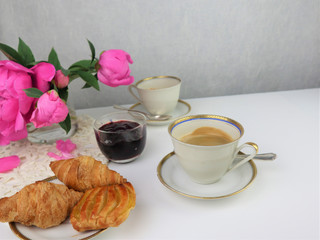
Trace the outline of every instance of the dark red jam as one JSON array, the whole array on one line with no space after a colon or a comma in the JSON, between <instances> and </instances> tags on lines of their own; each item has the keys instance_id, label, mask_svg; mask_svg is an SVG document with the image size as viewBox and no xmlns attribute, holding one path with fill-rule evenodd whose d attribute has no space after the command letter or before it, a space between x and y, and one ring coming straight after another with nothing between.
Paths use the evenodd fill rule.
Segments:
<instances>
[{"instance_id":1,"label":"dark red jam","mask_svg":"<svg viewBox=\"0 0 320 240\"><path fill-rule=\"evenodd\" d=\"M141 154L145 146L146 140L146 127L141 125L136 122L124 120L119 121L111 122L104 125L99 128L100 131L95 131L95 135L100 149L105 156L110 160L119 161L125 161L129 159L135 158Z\"/></svg>"}]
</instances>

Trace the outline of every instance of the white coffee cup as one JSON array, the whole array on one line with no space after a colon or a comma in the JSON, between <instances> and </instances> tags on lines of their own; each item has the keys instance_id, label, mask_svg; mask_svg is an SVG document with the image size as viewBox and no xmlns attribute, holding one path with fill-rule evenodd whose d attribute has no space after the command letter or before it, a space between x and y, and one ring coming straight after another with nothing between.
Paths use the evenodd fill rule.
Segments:
<instances>
[{"instance_id":1,"label":"white coffee cup","mask_svg":"<svg viewBox=\"0 0 320 240\"><path fill-rule=\"evenodd\" d=\"M175 108L179 99L181 81L179 78L171 76L157 76L155 77L151 77L143 79L139 81L134 85L130 85L128 88L130 92L146 109L150 113L154 115L158 115L167 114L173 111ZM136 89L138 96L134 93L133 89Z\"/></svg>"},{"instance_id":2,"label":"white coffee cup","mask_svg":"<svg viewBox=\"0 0 320 240\"><path fill-rule=\"evenodd\" d=\"M239 140L244 135L244 129L241 124L229 118L221 116L203 114L205 115L196 115L179 118L169 125L168 130L173 143L175 153L181 166L194 182L202 184L210 184L218 181L228 172L235 169L253 158L258 153L258 147L255 143L247 142L238 147ZM230 142L219 145L212 145L208 146L191 144L181 141L181 138L202 127L214 128L224 132L231 138ZM237 162L235 160L240 151L245 148L250 148L253 152L247 157Z\"/></svg>"}]
</instances>

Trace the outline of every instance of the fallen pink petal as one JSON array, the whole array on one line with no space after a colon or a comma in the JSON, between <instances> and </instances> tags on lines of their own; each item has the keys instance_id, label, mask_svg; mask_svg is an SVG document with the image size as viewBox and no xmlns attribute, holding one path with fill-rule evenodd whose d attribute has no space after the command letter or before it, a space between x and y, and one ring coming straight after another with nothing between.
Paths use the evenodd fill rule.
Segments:
<instances>
[{"instance_id":1,"label":"fallen pink petal","mask_svg":"<svg viewBox=\"0 0 320 240\"><path fill-rule=\"evenodd\" d=\"M47 155L52 158L55 158L57 160L62 160L62 157L52 152L48 152Z\"/></svg>"},{"instance_id":2,"label":"fallen pink petal","mask_svg":"<svg viewBox=\"0 0 320 240\"><path fill-rule=\"evenodd\" d=\"M63 153L62 151L61 155L62 159L68 159L76 157L72 154L68 153Z\"/></svg>"},{"instance_id":3,"label":"fallen pink petal","mask_svg":"<svg viewBox=\"0 0 320 240\"><path fill-rule=\"evenodd\" d=\"M63 153L70 153L75 150L77 146L69 139L65 140L67 141L59 140L57 140L56 143L56 148Z\"/></svg>"},{"instance_id":4,"label":"fallen pink petal","mask_svg":"<svg viewBox=\"0 0 320 240\"><path fill-rule=\"evenodd\" d=\"M58 155L52 152L48 152L47 154L48 156L57 160L63 160L72 158L76 157L74 155L69 153L65 153L61 152L60 155Z\"/></svg>"},{"instance_id":5,"label":"fallen pink petal","mask_svg":"<svg viewBox=\"0 0 320 240\"><path fill-rule=\"evenodd\" d=\"M56 143L56 147L60 152L60 154L59 155L52 152L48 152L47 154L48 156L56 159L57 160L62 160L67 159L74 158L74 155L70 153L75 150L77 146L69 139L65 140L67 141L61 140L57 140Z\"/></svg>"},{"instance_id":6,"label":"fallen pink petal","mask_svg":"<svg viewBox=\"0 0 320 240\"><path fill-rule=\"evenodd\" d=\"M6 172L15 168L19 165L21 161L19 157L17 155L13 155L11 156L0 158L0 173Z\"/></svg>"}]
</instances>

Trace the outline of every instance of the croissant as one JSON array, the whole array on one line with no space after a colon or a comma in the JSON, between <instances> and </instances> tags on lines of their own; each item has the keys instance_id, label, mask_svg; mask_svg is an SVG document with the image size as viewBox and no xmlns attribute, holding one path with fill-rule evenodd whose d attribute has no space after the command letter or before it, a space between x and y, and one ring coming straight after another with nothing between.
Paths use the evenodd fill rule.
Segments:
<instances>
[{"instance_id":1,"label":"croissant","mask_svg":"<svg viewBox=\"0 0 320 240\"><path fill-rule=\"evenodd\" d=\"M116 227L126 220L129 215L131 209L135 208L135 202L136 198L134 189L130 182L125 182L127 183L97 187L86 191L81 199L73 209L70 216L70 221L74 229L81 232L88 230L93 230L102 229L110 227Z\"/></svg>"},{"instance_id":2,"label":"croissant","mask_svg":"<svg viewBox=\"0 0 320 240\"><path fill-rule=\"evenodd\" d=\"M42 228L47 228L58 225L68 217L73 207L80 199L83 193L72 190L63 185L41 181L26 186L14 195L13 196L0 199L0 222L18 222L28 226L33 225Z\"/></svg>"},{"instance_id":3,"label":"croissant","mask_svg":"<svg viewBox=\"0 0 320 240\"><path fill-rule=\"evenodd\" d=\"M52 170L55 174L58 179L70 188L74 189L74 190L83 192L87 190L95 187L126 182L126 179L124 178L118 173L110 169L105 165L91 157L87 156L81 156L76 158L70 159L51 162L50 166Z\"/></svg>"}]
</instances>

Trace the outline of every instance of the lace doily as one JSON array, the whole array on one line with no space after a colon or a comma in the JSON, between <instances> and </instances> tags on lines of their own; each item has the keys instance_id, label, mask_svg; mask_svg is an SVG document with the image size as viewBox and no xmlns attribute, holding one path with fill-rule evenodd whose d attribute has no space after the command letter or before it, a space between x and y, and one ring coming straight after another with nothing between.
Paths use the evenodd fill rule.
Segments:
<instances>
[{"instance_id":1,"label":"lace doily","mask_svg":"<svg viewBox=\"0 0 320 240\"><path fill-rule=\"evenodd\" d=\"M54 175L49 166L50 162L56 160L47 155L48 152L53 152L59 154L55 143L51 144L42 144L32 143L25 139L24 139L0 148L1 157L16 155L20 157L21 161L20 165L16 168L6 173L0 173L0 198L4 197L8 197L19 191L25 186L35 182L49 177ZM103 155L98 148L92 126L94 119L86 115L80 115L82 116L77 116L78 128L77 132L70 138L72 142L76 144L77 148L71 153L75 156L84 155L88 155L106 164L108 161Z\"/></svg>"}]
</instances>

